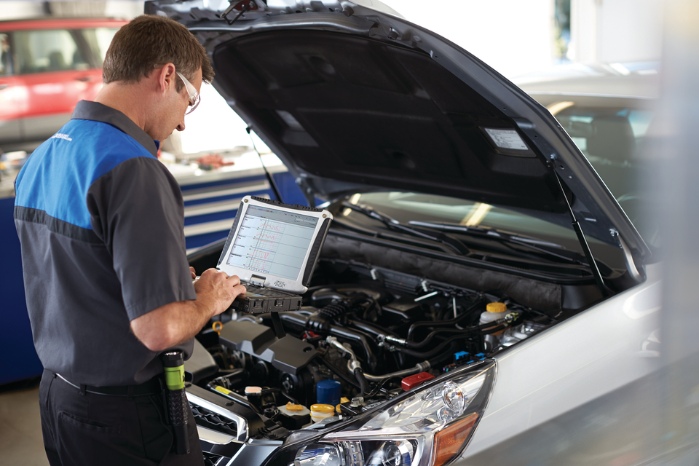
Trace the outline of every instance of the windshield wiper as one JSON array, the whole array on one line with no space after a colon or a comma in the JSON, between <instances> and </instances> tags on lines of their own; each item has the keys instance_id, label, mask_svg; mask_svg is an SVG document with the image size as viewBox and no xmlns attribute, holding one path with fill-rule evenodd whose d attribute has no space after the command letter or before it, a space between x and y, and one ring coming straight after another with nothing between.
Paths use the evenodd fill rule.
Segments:
<instances>
[{"instance_id":1,"label":"windshield wiper","mask_svg":"<svg viewBox=\"0 0 699 466\"><path fill-rule=\"evenodd\" d=\"M467 255L471 252L464 244L457 240L439 232L428 232L402 224L397 220L370 207L363 205L355 204L345 201L343 201L342 206L381 222L390 230L401 232L409 235L438 242L448 246L456 252L463 255Z\"/></svg>"},{"instance_id":2,"label":"windshield wiper","mask_svg":"<svg viewBox=\"0 0 699 466\"><path fill-rule=\"evenodd\" d=\"M544 255L550 258L556 258L569 263L588 266L588 262L580 258L578 254L567 250L558 244L527 236L509 233L497 229L463 225L452 223L417 221L408 222L412 225L470 235L500 242L508 246L514 245L525 247L530 250Z\"/></svg>"}]
</instances>

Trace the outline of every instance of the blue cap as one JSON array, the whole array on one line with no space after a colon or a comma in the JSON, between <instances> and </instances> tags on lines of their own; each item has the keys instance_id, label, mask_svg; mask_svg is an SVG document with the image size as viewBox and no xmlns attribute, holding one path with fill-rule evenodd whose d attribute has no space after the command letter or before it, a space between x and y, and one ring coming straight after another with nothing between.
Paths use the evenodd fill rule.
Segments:
<instances>
[{"instance_id":1,"label":"blue cap","mask_svg":"<svg viewBox=\"0 0 699 466\"><path fill-rule=\"evenodd\" d=\"M326 379L318 382L316 386L316 395L317 403L328 404L334 406L340 403L341 389L341 383L332 379Z\"/></svg>"}]
</instances>

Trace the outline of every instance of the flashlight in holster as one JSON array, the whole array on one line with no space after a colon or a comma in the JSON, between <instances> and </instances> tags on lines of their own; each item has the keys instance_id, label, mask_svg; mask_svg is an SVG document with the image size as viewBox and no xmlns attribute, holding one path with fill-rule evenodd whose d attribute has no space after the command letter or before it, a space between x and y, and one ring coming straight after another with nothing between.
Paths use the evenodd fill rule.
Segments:
<instances>
[{"instance_id":1,"label":"flashlight in holster","mask_svg":"<svg viewBox=\"0 0 699 466\"><path fill-rule=\"evenodd\" d=\"M170 351L162 353L161 358L164 369L165 379L167 390L166 398L167 402L167 412L170 424L173 428L175 440L175 450L177 454L188 454L190 450L188 438L188 419L187 400L184 385L184 363L183 356L181 351Z\"/></svg>"}]
</instances>

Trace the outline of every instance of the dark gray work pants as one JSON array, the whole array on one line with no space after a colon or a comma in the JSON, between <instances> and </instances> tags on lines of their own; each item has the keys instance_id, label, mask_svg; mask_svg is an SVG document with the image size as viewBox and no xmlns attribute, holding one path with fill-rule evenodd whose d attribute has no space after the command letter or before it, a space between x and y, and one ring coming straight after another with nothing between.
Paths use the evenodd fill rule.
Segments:
<instances>
[{"instance_id":1,"label":"dark gray work pants","mask_svg":"<svg viewBox=\"0 0 699 466\"><path fill-rule=\"evenodd\" d=\"M166 415L162 395L118 396L85 393L67 383L51 372L44 371L40 385L40 408L44 445L51 466L147 466L160 465L184 466L203 465L203 458L191 410L188 424L190 455L178 455L173 452L173 435L166 421Z\"/></svg>"}]
</instances>

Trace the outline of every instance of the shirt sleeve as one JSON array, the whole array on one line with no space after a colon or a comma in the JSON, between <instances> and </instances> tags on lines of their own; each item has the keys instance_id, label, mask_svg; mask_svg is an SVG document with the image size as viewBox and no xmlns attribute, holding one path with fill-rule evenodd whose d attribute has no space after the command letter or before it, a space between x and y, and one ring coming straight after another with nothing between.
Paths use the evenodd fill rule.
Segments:
<instances>
[{"instance_id":1,"label":"shirt sleeve","mask_svg":"<svg viewBox=\"0 0 699 466\"><path fill-rule=\"evenodd\" d=\"M156 159L148 157L138 157L123 162L94 183L88 192L88 207L91 213L91 222L95 231L103 240L112 258L112 265L120 284L124 304L130 321L168 303L196 299L187 261L184 233L184 207L179 185L163 165Z\"/></svg>"}]
</instances>

